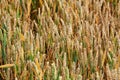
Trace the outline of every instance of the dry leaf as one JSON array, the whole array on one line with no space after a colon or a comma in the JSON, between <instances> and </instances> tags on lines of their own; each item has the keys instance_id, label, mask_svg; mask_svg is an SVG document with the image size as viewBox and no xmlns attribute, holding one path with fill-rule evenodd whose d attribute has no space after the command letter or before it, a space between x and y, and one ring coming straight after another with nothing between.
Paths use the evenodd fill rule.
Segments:
<instances>
[{"instance_id":1,"label":"dry leaf","mask_svg":"<svg viewBox=\"0 0 120 80\"><path fill-rule=\"evenodd\" d=\"M25 41L25 38L23 34L21 33L19 33L20 39L20 41Z\"/></svg>"},{"instance_id":2,"label":"dry leaf","mask_svg":"<svg viewBox=\"0 0 120 80\"><path fill-rule=\"evenodd\" d=\"M0 68L7 68L15 66L15 64L7 64L3 65L0 65Z\"/></svg>"},{"instance_id":3,"label":"dry leaf","mask_svg":"<svg viewBox=\"0 0 120 80\"><path fill-rule=\"evenodd\" d=\"M107 52L103 53L102 60L102 67L103 67L106 57L106 53Z\"/></svg>"}]
</instances>

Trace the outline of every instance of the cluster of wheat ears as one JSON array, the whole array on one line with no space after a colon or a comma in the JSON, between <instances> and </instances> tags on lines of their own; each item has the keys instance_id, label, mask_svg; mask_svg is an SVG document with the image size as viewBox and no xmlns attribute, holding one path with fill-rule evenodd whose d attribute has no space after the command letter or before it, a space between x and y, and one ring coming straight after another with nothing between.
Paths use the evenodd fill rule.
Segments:
<instances>
[{"instance_id":1,"label":"cluster of wheat ears","mask_svg":"<svg viewBox=\"0 0 120 80\"><path fill-rule=\"evenodd\" d=\"M0 0L0 80L120 80L120 0Z\"/></svg>"}]
</instances>

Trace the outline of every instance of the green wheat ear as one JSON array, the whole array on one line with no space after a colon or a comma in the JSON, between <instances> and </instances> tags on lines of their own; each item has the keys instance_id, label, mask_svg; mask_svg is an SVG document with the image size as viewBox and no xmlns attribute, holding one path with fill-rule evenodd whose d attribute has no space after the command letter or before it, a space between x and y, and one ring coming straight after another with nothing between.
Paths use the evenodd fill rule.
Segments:
<instances>
[{"instance_id":1,"label":"green wheat ear","mask_svg":"<svg viewBox=\"0 0 120 80\"><path fill-rule=\"evenodd\" d=\"M7 37L5 29L3 32L3 36L2 45L2 58L4 62L5 64L6 62L6 51L7 41Z\"/></svg>"}]
</instances>

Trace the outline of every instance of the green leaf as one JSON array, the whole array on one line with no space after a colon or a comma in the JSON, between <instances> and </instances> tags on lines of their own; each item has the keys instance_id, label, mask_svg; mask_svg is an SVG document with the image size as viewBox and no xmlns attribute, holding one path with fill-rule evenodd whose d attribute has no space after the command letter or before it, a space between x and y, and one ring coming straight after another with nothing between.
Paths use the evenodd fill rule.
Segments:
<instances>
[{"instance_id":1,"label":"green leaf","mask_svg":"<svg viewBox=\"0 0 120 80\"><path fill-rule=\"evenodd\" d=\"M31 53L30 55L28 55L27 59L29 60L34 61L34 57Z\"/></svg>"},{"instance_id":2,"label":"green leaf","mask_svg":"<svg viewBox=\"0 0 120 80\"><path fill-rule=\"evenodd\" d=\"M76 62L77 62L78 58L77 51L75 49L72 54L73 54L73 61Z\"/></svg>"},{"instance_id":3,"label":"green leaf","mask_svg":"<svg viewBox=\"0 0 120 80\"><path fill-rule=\"evenodd\" d=\"M8 28L3 22L2 29L4 32L4 29L7 33L8 32Z\"/></svg>"},{"instance_id":4,"label":"green leaf","mask_svg":"<svg viewBox=\"0 0 120 80\"><path fill-rule=\"evenodd\" d=\"M20 18L20 10L18 8L16 17L19 18Z\"/></svg>"},{"instance_id":5,"label":"green leaf","mask_svg":"<svg viewBox=\"0 0 120 80\"><path fill-rule=\"evenodd\" d=\"M1 28L0 30L0 41L4 40L3 39L3 36Z\"/></svg>"},{"instance_id":6,"label":"green leaf","mask_svg":"<svg viewBox=\"0 0 120 80\"><path fill-rule=\"evenodd\" d=\"M33 80L33 72L30 72L30 80Z\"/></svg>"}]
</instances>

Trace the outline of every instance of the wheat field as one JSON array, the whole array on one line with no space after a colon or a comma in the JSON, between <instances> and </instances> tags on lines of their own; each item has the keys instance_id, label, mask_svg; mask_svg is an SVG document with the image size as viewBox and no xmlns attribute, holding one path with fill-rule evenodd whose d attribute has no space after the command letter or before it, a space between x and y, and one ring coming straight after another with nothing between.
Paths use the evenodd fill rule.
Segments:
<instances>
[{"instance_id":1,"label":"wheat field","mask_svg":"<svg viewBox=\"0 0 120 80\"><path fill-rule=\"evenodd\" d=\"M120 80L120 0L0 0L0 80Z\"/></svg>"}]
</instances>

